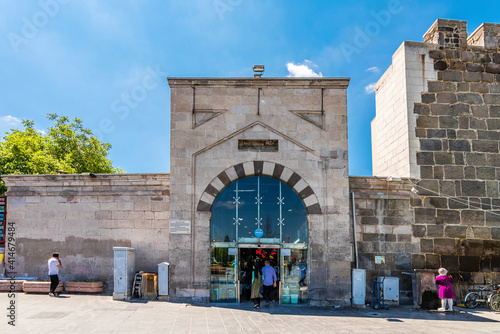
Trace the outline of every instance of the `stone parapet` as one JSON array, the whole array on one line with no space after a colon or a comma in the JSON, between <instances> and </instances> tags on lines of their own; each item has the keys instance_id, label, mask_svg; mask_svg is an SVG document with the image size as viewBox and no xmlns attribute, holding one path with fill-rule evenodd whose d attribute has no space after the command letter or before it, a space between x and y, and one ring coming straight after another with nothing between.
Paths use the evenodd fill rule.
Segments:
<instances>
[{"instance_id":1,"label":"stone parapet","mask_svg":"<svg viewBox=\"0 0 500 334\"><path fill-rule=\"evenodd\" d=\"M313 78L257 78L218 78L214 77L188 78L181 78L172 77L168 78L169 87L184 86L190 86L197 85L205 87L211 87L215 86L222 87L268 87L272 86L281 87L301 87L306 88L319 87L342 88L347 88L349 84L350 78L325 78L321 77Z\"/></svg>"},{"instance_id":2,"label":"stone parapet","mask_svg":"<svg viewBox=\"0 0 500 334\"><path fill-rule=\"evenodd\" d=\"M467 41L469 46L479 46L483 47L487 49L496 49L500 48L500 24L482 23L474 32L470 34Z\"/></svg>"},{"instance_id":3,"label":"stone parapet","mask_svg":"<svg viewBox=\"0 0 500 334\"><path fill-rule=\"evenodd\" d=\"M8 189L6 196L47 196L106 195L110 196L117 195L169 195L169 187L164 186L169 184L170 180L170 174L166 173L158 173L156 174L81 174L41 175L3 175L2 177Z\"/></svg>"},{"instance_id":4,"label":"stone parapet","mask_svg":"<svg viewBox=\"0 0 500 334\"><path fill-rule=\"evenodd\" d=\"M424 43L428 43L437 44L442 48L455 49L465 49L467 46L467 21L452 20L442 19L437 19L434 23L424 35Z\"/></svg>"},{"instance_id":5,"label":"stone parapet","mask_svg":"<svg viewBox=\"0 0 500 334\"><path fill-rule=\"evenodd\" d=\"M497 50L500 46L500 24L488 23L483 23L473 32L468 37L467 32L467 21L439 19L434 22L434 23L424 35L424 43L426 43L438 45L439 49L458 50L478 50L474 47L479 47L492 50Z\"/></svg>"}]
</instances>

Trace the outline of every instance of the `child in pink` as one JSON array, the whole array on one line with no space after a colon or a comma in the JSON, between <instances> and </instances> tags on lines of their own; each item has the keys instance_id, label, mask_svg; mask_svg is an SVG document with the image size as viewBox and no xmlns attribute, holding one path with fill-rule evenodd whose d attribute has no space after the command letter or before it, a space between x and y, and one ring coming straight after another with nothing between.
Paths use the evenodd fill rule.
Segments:
<instances>
[{"instance_id":1,"label":"child in pink","mask_svg":"<svg viewBox=\"0 0 500 334\"><path fill-rule=\"evenodd\" d=\"M436 283L439 287L439 297L442 301L442 307L437 310L439 311L453 311L453 300L456 296L453 288L452 283L451 277L447 276L447 271L445 268L441 268L438 270L439 274L436 278Z\"/></svg>"}]
</instances>

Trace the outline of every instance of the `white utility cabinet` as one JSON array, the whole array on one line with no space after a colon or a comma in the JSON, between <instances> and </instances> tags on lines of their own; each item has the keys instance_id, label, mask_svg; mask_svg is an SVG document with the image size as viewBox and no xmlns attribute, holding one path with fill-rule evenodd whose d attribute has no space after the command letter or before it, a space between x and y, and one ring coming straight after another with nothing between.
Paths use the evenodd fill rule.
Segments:
<instances>
[{"instance_id":1,"label":"white utility cabinet","mask_svg":"<svg viewBox=\"0 0 500 334\"><path fill-rule=\"evenodd\" d=\"M352 303L355 305L364 305L366 297L366 269L352 269Z\"/></svg>"},{"instance_id":2,"label":"white utility cabinet","mask_svg":"<svg viewBox=\"0 0 500 334\"><path fill-rule=\"evenodd\" d=\"M167 262L163 262L159 264L158 265L158 295L161 296L168 296L169 288L169 263Z\"/></svg>"},{"instance_id":3,"label":"white utility cabinet","mask_svg":"<svg viewBox=\"0 0 500 334\"><path fill-rule=\"evenodd\" d=\"M384 301L386 304L393 305L399 305L399 278L397 277L384 277L380 276L377 278L377 282L382 282L383 280L383 295Z\"/></svg>"},{"instance_id":4,"label":"white utility cabinet","mask_svg":"<svg viewBox=\"0 0 500 334\"><path fill-rule=\"evenodd\" d=\"M132 296L132 286L135 273L135 249L128 247L113 247L114 255L114 285L113 300L121 300L130 299Z\"/></svg>"}]
</instances>

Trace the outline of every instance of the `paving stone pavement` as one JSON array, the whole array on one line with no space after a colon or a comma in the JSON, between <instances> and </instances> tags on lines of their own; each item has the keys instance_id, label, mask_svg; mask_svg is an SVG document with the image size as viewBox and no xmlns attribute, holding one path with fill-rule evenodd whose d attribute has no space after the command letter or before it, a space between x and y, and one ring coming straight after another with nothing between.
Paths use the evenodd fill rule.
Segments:
<instances>
[{"instance_id":1,"label":"paving stone pavement","mask_svg":"<svg viewBox=\"0 0 500 334\"><path fill-rule=\"evenodd\" d=\"M458 308L452 313L445 313L414 310L409 306L392 307L388 310L380 310L353 308L340 309L297 306L272 305L268 308L254 310L251 303L246 302L239 305L193 304L186 304L156 301L135 300L131 302L113 301L111 296L73 295L63 294L58 299L43 295L17 293L15 299L9 298L7 293L0 293L0 308L4 314L0 319L0 333L71 333L133 333L137 334L152 333L208 333L213 334L264 333L268 334L283 333L312 333L316 334L333 333L473 333L500 333L500 315L488 309L479 309L471 310ZM7 309L11 300L15 300L16 314L16 327L8 325Z\"/></svg>"}]
</instances>

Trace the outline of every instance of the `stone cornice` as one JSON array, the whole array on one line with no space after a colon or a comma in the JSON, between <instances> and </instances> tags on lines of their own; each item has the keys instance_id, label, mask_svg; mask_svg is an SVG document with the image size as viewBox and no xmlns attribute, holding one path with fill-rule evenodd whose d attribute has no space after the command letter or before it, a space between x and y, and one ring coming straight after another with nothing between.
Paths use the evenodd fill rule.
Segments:
<instances>
[{"instance_id":1,"label":"stone cornice","mask_svg":"<svg viewBox=\"0 0 500 334\"><path fill-rule=\"evenodd\" d=\"M403 179L394 178L392 179L384 177L354 176L349 176L349 189L356 194L356 197L363 198L374 198L397 199L406 199L414 195L410 190L417 181L418 180L405 178Z\"/></svg>"},{"instance_id":2,"label":"stone cornice","mask_svg":"<svg viewBox=\"0 0 500 334\"><path fill-rule=\"evenodd\" d=\"M145 195L154 196L169 195L170 183L170 173L152 173L150 174L91 174L73 174L41 175L4 175L2 178L8 188L6 196L37 196L41 195L52 196L70 196L81 195L85 196L108 195Z\"/></svg>"},{"instance_id":3,"label":"stone cornice","mask_svg":"<svg viewBox=\"0 0 500 334\"><path fill-rule=\"evenodd\" d=\"M312 78L212 78L209 77L205 78L186 78L172 77L167 79L170 87L179 86L196 86L241 87L272 87L311 88L335 88L346 89L349 84L350 78L326 78L322 77Z\"/></svg>"}]
</instances>

